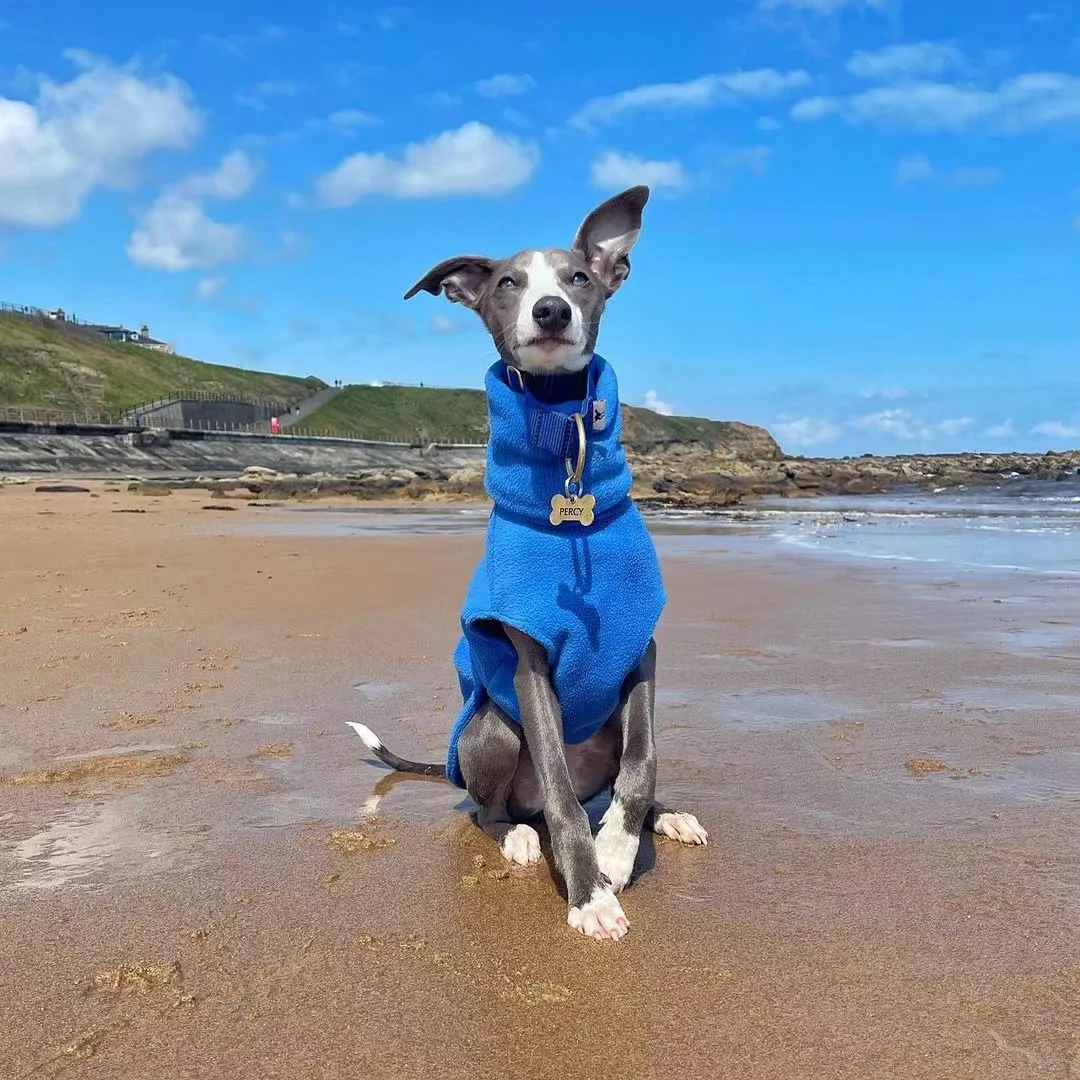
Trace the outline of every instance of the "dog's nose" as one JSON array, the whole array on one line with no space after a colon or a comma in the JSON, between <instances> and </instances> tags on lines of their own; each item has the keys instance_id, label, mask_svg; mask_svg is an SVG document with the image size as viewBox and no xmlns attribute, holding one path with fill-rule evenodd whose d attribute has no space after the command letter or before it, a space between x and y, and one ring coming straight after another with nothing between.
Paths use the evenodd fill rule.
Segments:
<instances>
[{"instance_id":1,"label":"dog's nose","mask_svg":"<svg viewBox=\"0 0 1080 1080\"><path fill-rule=\"evenodd\" d=\"M544 296L533 305L532 313L534 321L540 329L551 332L558 332L563 330L572 322L572 311L568 302L563 298L552 296Z\"/></svg>"}]
</instances>

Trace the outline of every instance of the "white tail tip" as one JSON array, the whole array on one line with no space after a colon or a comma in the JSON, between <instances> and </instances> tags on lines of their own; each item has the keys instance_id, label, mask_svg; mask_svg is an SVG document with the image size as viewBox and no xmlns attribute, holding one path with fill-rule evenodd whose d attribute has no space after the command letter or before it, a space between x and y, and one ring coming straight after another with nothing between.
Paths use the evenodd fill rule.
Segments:
<instances>
[{"instance_id":1,"label":"white tail tip","mask_svg":"<svg viewBox=\"0 0 1080 1080\"><path fill-rule=\"evenodd\" d=\"M374 750L382 749L383 745L380 740L366 725L355 722L346 722L349 726L353 728L369 749Z\"/></svg>"}]
</instances>

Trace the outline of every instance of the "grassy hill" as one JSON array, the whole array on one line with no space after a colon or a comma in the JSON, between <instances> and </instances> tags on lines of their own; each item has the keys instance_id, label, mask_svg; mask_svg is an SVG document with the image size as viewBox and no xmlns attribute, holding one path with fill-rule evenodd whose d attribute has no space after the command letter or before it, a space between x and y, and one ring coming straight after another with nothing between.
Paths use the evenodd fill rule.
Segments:
<instances>
[{"instance_id":1,"label":"grassy hill","mask_svg":"<svg viewBox=\"0 0 1080 1080\"><path fill-rule=\"evenodd\" d=\"M86 332L51 327L46 323L11 315L0 315L0 409L18 407L46 410L68 410L116 415L135 405L171 395L180 390L196 390L295 402L309 396L324 385L320 380L261 373L207 363L108 340Z\"/></svg>"},{"instance_id":2,"label":"grassy hill","mask_svg":"<svg viewBox=\"0 0 1080 1080\"><path fill-rule=\"evenodd\" d=\"M447 442L484 442L487 436L487 410L485 393L479 390L353 385L345 388L326 404L302 420L298 427L317 434L361 435L365 438L410 441L414 439Z\"/></svg>"},{"instance_id":3,"label":"grassy hill","mask_svg":"<svg viewBox=\"0 0 1080 1080\"><path fill-rule=\"evenodd\" d=\"M483 391L384 386L350 386L302 421L298 428L318 434L357 435L373 439L479 443L486 441L488 428L486 399ZM623 442L641 452L670 443L696 442L713 448L736 450L742 456L769 459L780 453L765 430L738 423L680 416L662 416L648 409L623 407Z\"/></svg>"}]
</instances>

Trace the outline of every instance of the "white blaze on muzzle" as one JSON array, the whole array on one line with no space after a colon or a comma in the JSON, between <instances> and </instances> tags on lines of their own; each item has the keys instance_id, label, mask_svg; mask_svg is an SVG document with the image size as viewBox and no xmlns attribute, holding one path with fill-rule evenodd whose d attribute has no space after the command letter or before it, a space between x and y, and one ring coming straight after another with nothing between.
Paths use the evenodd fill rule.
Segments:
<instances>
[{"instance_id":1,"label":"white blaze on muzzle","mask_svg":"<svg viewBox=\"0 0 1080 1080\"><path fill-rule=\"evenodd\" d=\"M584 326L580 307L567 292L558 276L556 268L543 252L535 251L526 270L527 282L521 296L516 325L516 339L518 344L514 351L520 366L527 371L541 373L556 371L572 372L580 370L588 364L589 356L584 353ZM569 305L572 315L571 322L562 335L573 344L554 348L526 345L542 333L534 320L533 309L540 300L550 296L560 298Z\"/></svg>"}]
</instances>

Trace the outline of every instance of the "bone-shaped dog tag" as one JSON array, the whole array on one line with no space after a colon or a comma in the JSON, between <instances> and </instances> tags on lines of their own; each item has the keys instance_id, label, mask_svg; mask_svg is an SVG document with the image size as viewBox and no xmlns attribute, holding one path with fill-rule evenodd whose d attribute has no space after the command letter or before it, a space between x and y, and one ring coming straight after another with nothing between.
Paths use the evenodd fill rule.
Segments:
<instances>
[{"instance_id":1,"label":"bone-shaped dog tag","mask_svg":"<svg viewBox=\"0 0 1080 1080\"><path fill-rule=\"evenodd\" d=\"M595 497L590 494L569 497L561 494L555 494L551 500L551 512L549 518L550 523L554 526L570 521L575 521L586 528L594 522Z\"/></svg>"}]
</instances>

